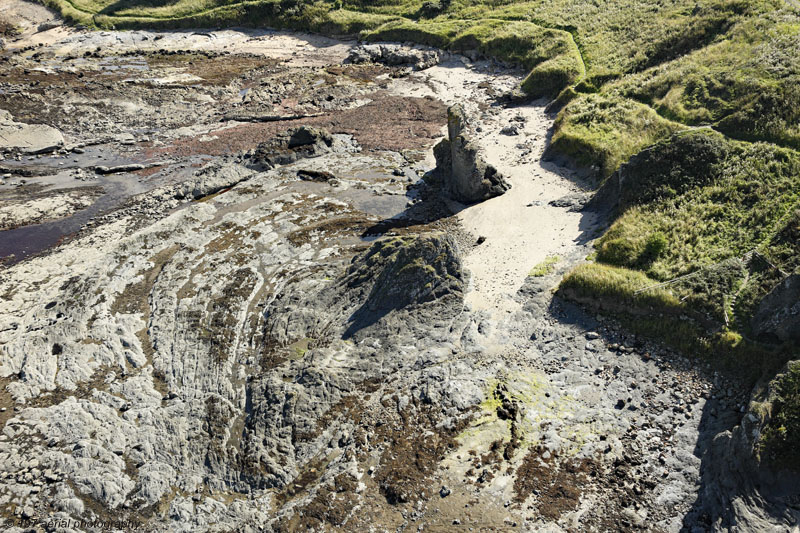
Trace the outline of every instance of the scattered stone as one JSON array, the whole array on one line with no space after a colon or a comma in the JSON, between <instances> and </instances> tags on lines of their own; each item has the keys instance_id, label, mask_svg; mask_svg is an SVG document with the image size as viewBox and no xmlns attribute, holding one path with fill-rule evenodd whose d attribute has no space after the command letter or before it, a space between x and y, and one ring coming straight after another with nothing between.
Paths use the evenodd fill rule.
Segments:
<instances>
[{"instance_id":1,"label":"scattered stone","mask_svg":"<svg viewBox=\"0 0 800 533\"><path fill-rule=\"evenodd\" d=\"M144 164L128 164L126 165L120 165L111 167L103 166L95 166L94 171L99 174L105 174L103 175L119 173L132 172L142 170L146 168Z\"/></svg>"},{"instance_id":2,"label":"scattered stone","mask_svg":"<svg viewBox=\"0 0 800 533\"><path fill-rule=\"evenodd\" d=\"M573 193L549 202L549 205L554 207L565 208L571 212L578 212L584 209L584 208L591 198L591 193Z\"/></svg>"}]
</instances>

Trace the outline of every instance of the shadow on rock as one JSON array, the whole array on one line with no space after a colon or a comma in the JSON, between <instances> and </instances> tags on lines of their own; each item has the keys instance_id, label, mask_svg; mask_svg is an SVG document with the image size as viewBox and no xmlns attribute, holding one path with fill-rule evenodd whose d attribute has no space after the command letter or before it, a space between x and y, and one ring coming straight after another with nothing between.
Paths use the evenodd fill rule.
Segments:
<instances>
[{"instance_id":1,"label":"shadow on rock","mask_svg":"<svg viewBox=\"0 0 800 533\"><path fill-rule=\"evenodd\" d=\"M760 532L794 531L800 521L800 486L796 472L775 469L758 461L756 450L765 419L758 409L752 409L742 416L738 412L722 410L717 400L710 400L704 407L695 454L701 458L701 479L697 498L684 520L682 531L694 533L709 531ZM791 529L787 524L793 524L795 529Z\"/></svg>"},{"instance_id":2,"label":"shadow on rock","mask_svg":"<svg viewBox=\"0 0 800 533\"><path fill-rule=\"evenodd\" d=\"M452 238L442 233L415 237L398 237L377 242L367 252L356 259L348 270L343 283L350 288L371 285L365 302L349 317L349 326L342 336L346 339L353 337L361 330L378 322L393 311L422 304L443 298L461 298L463 294L464 275L456 244Z\"/></svg>"}]
</instances>

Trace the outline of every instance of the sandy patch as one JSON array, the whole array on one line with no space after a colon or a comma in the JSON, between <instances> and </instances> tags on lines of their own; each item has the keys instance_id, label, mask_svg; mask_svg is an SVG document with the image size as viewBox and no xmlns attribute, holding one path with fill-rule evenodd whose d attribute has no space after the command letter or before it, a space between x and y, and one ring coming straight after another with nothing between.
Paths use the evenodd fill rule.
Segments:
<instances>
[{"instance_id":1,"label":"sandy patch","mask_svg":"<svg viewBox=\"0 0 800 533\"><path fill-rule=\"evenodd\" d=\"M458 216L461 226L476 238L485 237L485 242L473 248L465 257L465 265L472 273L472 289L466 296L466 303L475 310L490 309L509 310L517 307L511 297L519 290L531 269L548 257L568 255L595 222L593 215L571 212L564 208L549 206L548 202L581 190L572 180L575 175L568 170L544 163L541 159L553 121L540 106L503 107L495 105L491 96L507 90L517 82L516 78L475 72L455 60L413 75L425 78L427 89L411 84L399 85L399 90L418 96L428 91L448 104L460 103L466 107L473 129L481 129L474 137L484 149L486 159L507 177L513 188L503 195L481 203L462 208ZM504 135L500 133L503 127L514 124L518 129L519 135Z\"/></svg>"},{"instance_id":2,"label":"sandy patch","mask_svg":"<svg viewBox=\"0 0 800 533\"><path fill-rule=\"evenodd\" d=\"M48 45L59 41L77 33L75 29L64 25L54 12L42 5L22 0L3 0L1 17L12 24L22 32L10 39L6 39L6 49L15 50L31 46Z\"/></svg>"}]
</instances>

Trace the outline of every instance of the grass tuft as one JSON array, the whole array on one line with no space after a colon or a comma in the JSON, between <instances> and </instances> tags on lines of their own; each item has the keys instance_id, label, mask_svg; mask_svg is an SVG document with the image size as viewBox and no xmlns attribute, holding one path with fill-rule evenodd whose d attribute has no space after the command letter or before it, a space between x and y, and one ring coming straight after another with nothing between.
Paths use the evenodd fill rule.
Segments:
<instances>
[{"instance_id":1,"label":"grass tuft","mask_svg":"<svg viewBox=\"0 0 800 533\"><path fill-rule=\"evenodd\" d=\"M555 269L555 265L559 262L561 258L556 255L551 255L544 260L533 267L533 269L529 272L528 276L535 277L543 277L548 275L552 273Z\"/></svg>"}]
</instances>

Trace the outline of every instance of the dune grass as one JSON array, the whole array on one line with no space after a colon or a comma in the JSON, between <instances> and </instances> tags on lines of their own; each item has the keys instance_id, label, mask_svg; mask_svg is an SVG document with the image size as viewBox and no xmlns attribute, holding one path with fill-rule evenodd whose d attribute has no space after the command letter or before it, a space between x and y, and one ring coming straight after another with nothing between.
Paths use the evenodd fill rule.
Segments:
<instances>
[{"instance_id":1,"label":"dune grass","mask_svg":"<svg viewBox=\"0 0 800 533\"><path fill-rule=\"evenodd\" d=\"M608 177L619 165L644 148L684 127L679 124L672 122L661 117L649 107L631 100L611 98L598 94L581 94L568 103L557 118L550 151L570 157L581 166L594 168L602 178Z\"/></svg>"}]
</instances>

